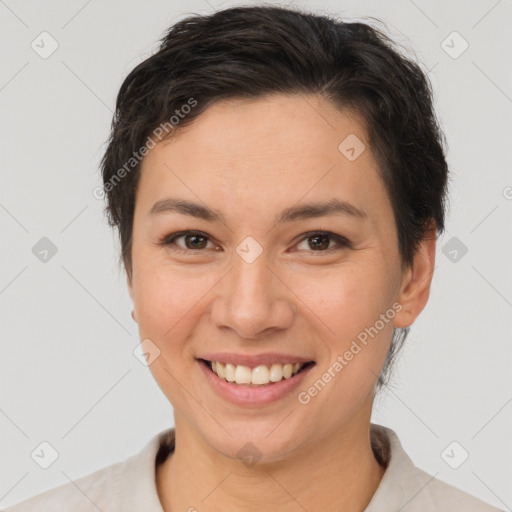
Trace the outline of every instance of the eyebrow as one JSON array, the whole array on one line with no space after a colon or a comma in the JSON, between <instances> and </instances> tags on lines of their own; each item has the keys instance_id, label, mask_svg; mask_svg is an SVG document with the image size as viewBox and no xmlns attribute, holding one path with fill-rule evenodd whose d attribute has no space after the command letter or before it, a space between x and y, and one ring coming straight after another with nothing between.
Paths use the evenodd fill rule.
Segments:
<instances>
[{"instance_id":1,"label":"eyebrow","mask_svg":"<svg viewBox=\"0 0 512 512\"><path fill-rule=\"evenodd\" d=\"M276 224L311 218L321 217L328 215L347 215L357 219L364 220L368 218L366 212L345 201L337 199L332 199L326 202L320 202L304 203L285 209L277 217L275 221ZM225 223L224 216L218 211L190 201L172 198L166 198L156 202L149 211L148 216L155 216L164 213L169 213L174 212L194 217L208 221Z\"/></svg>"}]
</instances>

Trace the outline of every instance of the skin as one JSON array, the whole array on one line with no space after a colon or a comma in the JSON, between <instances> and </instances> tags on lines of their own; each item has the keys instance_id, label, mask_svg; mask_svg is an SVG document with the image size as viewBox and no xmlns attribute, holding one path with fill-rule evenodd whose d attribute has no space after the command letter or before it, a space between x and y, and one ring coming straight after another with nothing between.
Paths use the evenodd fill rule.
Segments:
<instances>
[{"instance_id":1,"label":"skin","mask_svg":"<svg viewBox=\"0 0 512 512\"><path fill-rule=\"evenodd\" d=\"M175 450L157 470L156 485L164 511L246 511L279 510L285 512L339 510L359 512L368 505L384 474L371 449L369 430L375 384L386 359L394 327L409 327L427 303L435 258L435 230L419 247L413 265L401 272L396 227L391 206L360 119L319 97L279 94L253 100L231 100L215 103L173 138L157 145L144 159L137 193L133 230L133 277L127 282L141 339L149 338L162 352L149 367L159 386L173 407L177 440ZM254 408L233 405L222 398L209 386L196 359L209 350L252 354L271 351L301 355L317 362L298 391L308 389L349 347L358 334L374 324L396 302L403 307L306 406L297 401L297 391L271 404ZM332 215L275 225L274 219L283 209L305 202L334 199L346 200L368 214L364 222L347 215ZM171 196L200 203L223 213L225 223L211 222L174 212L147 216L155 201ZM353 247L342 247L333 237L326 248L316 248L314 239L302 236L312 230L330 231L347 238ZM367 147L355 161L349 161L337 148L349 134L355 134ZM250 265L236 253L236 247L249 235L262 247L263 253ZM206 232L207 240L180 237L173 246L158 245L162 238L187 229ZM247 468L236 454L249 441L262 453L258 462Z\"/></svg>"}]
</instances>

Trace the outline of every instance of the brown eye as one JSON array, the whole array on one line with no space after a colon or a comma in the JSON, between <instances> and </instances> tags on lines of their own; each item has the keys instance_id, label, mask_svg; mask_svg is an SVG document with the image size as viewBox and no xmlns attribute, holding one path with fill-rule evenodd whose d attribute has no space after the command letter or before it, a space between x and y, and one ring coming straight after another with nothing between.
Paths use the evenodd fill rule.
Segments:
<instances>
[{"instance_id":1,"label":"brown eye","mask_svg":"<svg viewBox=\"0 0 512 512\"><path fill-rule=\"evenodd\" d=\"M183 231L181 232L175 233L165 238L161 243L163 245L168 246L179 252L196 251L200 251L207 248L208 242L212 243L207 235L201 232L187 231ZM183 239L183 243L176 243L179 239Z\"/></svg>"},{"instance_id":2,"label":"brown eye","mask_svg":"<svg viewBox=\"0 0 512 512\"><path fill-rule=\"evenodd\" d=\"M321 235L316 235L307 238L313 242L308 245L313 249L327 249L329 245L330 239L329 235L323 234Z\"/></svg>"},{"instance_id":3,"label":"brown eye","mask_svg":"<svg viewBox=\"0 0 512 512\"><path fill-rule=\"evenodd\" d=\"M205 247L207 243L207 240L205 236L199 235L194 234L192 235L184 235L183 237L185 241L185 244L186 248L191 249L201 249Z\"/></svg>"},{"instance_id":4,"label":"brown eye","mask_svg":"<svg viewBox=\"0 0 512 512\"><path fill-rule=\"evenodd\" d=\"M320 231L316 232L305 233L300 243L307 241L307 248L312 249L308 252L326 252L328 253L346 248L350 248L351 244L349 240L339 235L329 232ZM333 240L338 245L333 247L328 247Z\"/></svg>"}]
</instances>

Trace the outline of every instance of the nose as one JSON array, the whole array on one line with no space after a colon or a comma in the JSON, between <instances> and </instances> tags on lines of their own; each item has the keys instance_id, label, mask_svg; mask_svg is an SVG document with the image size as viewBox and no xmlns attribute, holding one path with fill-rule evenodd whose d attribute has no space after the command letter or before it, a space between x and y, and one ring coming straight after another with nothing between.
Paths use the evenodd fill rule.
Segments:
<instances>
[{"instance_id":1,"label":"nose","mask_svg":"<svg viewBox=\"0 0 512 512\"><path fill-rule=\"evenodd\" d=\"M250 264L238 256L234 257L233 266L224 279L212 306L211 314L213 323L220 329L229 329L235 332L240 339L258 339L272 332L288 328L292 325L296 309L293 302L294 295L287 286L290 286L277 272L269 267L268 262L263 254Z\"/></svg>"}]
</instances>

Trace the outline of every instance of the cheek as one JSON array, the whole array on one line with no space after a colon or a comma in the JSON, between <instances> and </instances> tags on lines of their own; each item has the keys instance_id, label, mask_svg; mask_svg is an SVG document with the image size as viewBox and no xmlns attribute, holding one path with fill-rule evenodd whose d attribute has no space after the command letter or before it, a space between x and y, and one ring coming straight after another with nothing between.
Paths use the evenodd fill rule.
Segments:
<instances>
[{"instance_id":1,"label":"cheek","mask_svg":"<svg viewBox=\"0 0 512 512\"><path fill-rule=\"evenodd\" d=\"M374 265L348 264L312 278L296 280L301 283L300 290L306 306L302 307L303 314L307 316L308 320L320 334L326 349L322 364L318 369L318 378L312 386L301 391L312 393L317 407L332 412L325 420L324 428L337 428L341 417L358 410L373 392L376 381L386 359L393 328L393 321L391 315L387 323L382 321L380 316L390 309L392 296L389 289L388 276L383 267L374 259Z\"/></svg>"},{"instance_id":2,"label":"cheek","mask_svg":"<svg viewBox=\"0 0 512 512\"><path fill-rule=\"evenodd\" d=\"M137 277L137 292L134 298L137 309L141 334L159 343L166 343L166 350L172 350L179 340L185 339L198 322L201 311L202 301L216 281L210 273L193 272L172 268L163 264L155 263L144 268Z\"/></svg>"},{"instance_id":3,"label":"cheek","mask_svg":"<svg viewBox=\"0 0 512 512\"><path fill-rule=\"evenodd\" d=\"M160 350L159 356L149 367L156 382L172 404L178 408L187 406L182 392L189 372L195 362L192 352L192 348L187 342L199 321L201 298L208 289L198 279L181 277L179 272L162 269L155 265L152 270L139 274L135 299L138 317L139 336L141 340L150 339Z\"/></svg>"},{"instance_id":4,"label":"cheek","mask_svg":"<svg viewBox=\"0 0 512 512\"><path fill-rule=\"evenodd\" d=\"M329 365L342 358L343 369L337 373L336 381L344 384L335 384L332 389L336 394L340 393L347 397L353 395L353 399L370 390L385 361L389 348L393 330L393 320L394 312L391 308L392 297L384 268L376 265L368 266L347 265L316 279L301 280L300 294L308 298L303 301L308 307L302 309L319 331L329 354ZM386 316L383 321L381 315Z\"/></svg>"},{"instance_id":5,"label":"cheek","mask_svg":"<svg viewBox=\"0 0 512 512\"><path fill-rule=\"evenodd\" d=\"M381 269L375 267L371 269L354 265L335 270L331 269L323 275L306 276L293 280L298 285L293 289L317 318L323 322L325 333L332 337L342 340L354 335L366 327L373 325L381 313L385 312L390 306L389 302L391 297Z\"/></svg>"}]
</instances>

